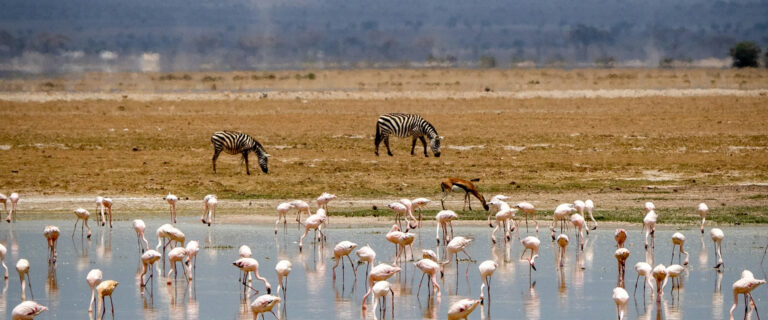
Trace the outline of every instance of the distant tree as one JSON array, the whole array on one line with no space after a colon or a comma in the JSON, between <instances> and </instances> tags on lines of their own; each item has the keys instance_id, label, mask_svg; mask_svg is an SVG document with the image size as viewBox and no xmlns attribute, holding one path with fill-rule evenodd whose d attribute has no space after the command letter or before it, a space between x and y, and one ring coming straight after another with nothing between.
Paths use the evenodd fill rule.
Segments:
<instances>
[{"instance_id":1,"label":"distant tree","mask_svg":"<svg viewBox=\"0 0 768 320\"><path fill-rule=\"evenodd\" d=\"M587 52L589 47L594 44L595 45L602 46L608 44L612 44L615 40L612 34L608 31L597 29L596 27L579 24L572 29L569 33L569 39L581 49L582 58L587 58Z\"/></svg>"},{"instance_id":2,"label":"distant tree","mask_svg":"<svg viewBox=\"0 0 768 320\"><path fill-rule=\"evenodd\" d=\"M614 57L606 56L608 57L602 57L595 60L595 66L599 68L612 68L615 66L616 60Z\"/></svg>"},{"instance_id":3,"label":"distant tree","mask_svg":"<svg viewBox=\"0 0 768 320\"><path fill-rule=\"evenodd\" d=\"M732 58L733 62L732 66L737 68L752 67L758 67L758 60L760 55L761 49L758 45L751 41L744 41L736 44L730 48L729 54Z\"/></svg>"},{"instance_id":4,"label":"distant tree","mask_svg":"<svg viewBox=\"0 0 768 320\"><path fill-rule=\"evenodd\" d=\"M482 55L479 60L478 65L481 68L495 68L496 66L496 60L494 56L486 55Z\"/></svg>"}]
</instances>

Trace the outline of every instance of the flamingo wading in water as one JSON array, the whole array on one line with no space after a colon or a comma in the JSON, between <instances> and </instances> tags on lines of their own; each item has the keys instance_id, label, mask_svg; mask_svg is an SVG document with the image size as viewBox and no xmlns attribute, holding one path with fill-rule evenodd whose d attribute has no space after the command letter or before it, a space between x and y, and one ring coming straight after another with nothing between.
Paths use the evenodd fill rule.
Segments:
<instances>
[{"instance_id":1,"label":"flamingo wading in water","mask_svg":"<svg viewBox=\"0 0 768 320\"><path fill-rule=\"evenodd\" d=\"M86 280L90 287L92 292L92 295L90 299L88 312L90 313L93 312L93 304L96 297L95 295L96 291L96 287L101 283L103 276L102 271L98 269L92 269L87 275Z\"/></svg>"},{"instance_id":2,"label":"flamingo wading in water","mask_svg":"<svg viewBox=\"0 0 768 320\"><path fill-rule=\"evenodd\" d=\"M48 308L34 301L25 301L21 303L12 309L12 320L31 320L35 317L39 315L43 312L48 310Z\"/></svg>"},{"instance_id":3,"label":"flamingo wading in water","mask_svg":"<svg viewBox=\"0 0 768 320\"><path fill-rule=\"evenodd\" d=\"M176 203L178 202L178 198L177 196L170 193L163 199L165 200L169 203L170 207L170 209L171 219L174 224L177 223L176 212Z\"/></svg>"},{"instance_id":4,"label":"flamingo wading in water","mask_svg":"<svg viewBox=\"0 0 768 320\"><path fill-rule=\"evenodd\" d=\"M11 207L9 211L8 210L8 215L6 219L6 220L9 224L13 219L13 214L15 213L17 204L19 200L19 194L15 192L14 192L9 195L8 200L12 201L11 202ZM4 203L5 206L5 200L3 203Z\"/></svg>"},{"instance_id":5,"label":"flamingo wading in water","mask_svg":"<svg viewBox=\"0 0 768 320\"><path fill-rule=\"evenodd\" d=\"M21 292L22 300L26 300L25 287L25 282L29 287L31 296L34 300L34 295L31 286L31 279L29 276L30 262L26 259L21 259L17 261L16 268L20 280L22 293Z\"/></svg>"},{"instance_id":6,"label":"flamingo wading in water","mask_svg":"<svg viewBox=\"0 0 768 320\"><path fill-rule=\"evenodd\" d=\"M218 201L216 195L209 194L204 197L203 202L204 203L203 214L201 218L202 223L210 226L213 220L215 220L215 214L216 206Z\"/></svg>"},{"instance_id":7,"label":"flamingo wading in water","mask_svg":"<svg viewBox=\"0 0 768 320\"><path fill-rule=\"evenodd\" d=\"M56 246L57 240L60 235L60 231L58 227L54 226L46 226L43 233L45 238L47 239L48 249L49 247L48 263L55 263L57 258L57 253Z\"/></svg>"},{"instance_id":8,"label":"flamingo wading in water","mask_svg":"<svg viewBox=\"0 0 768 320\"><path fill-rule=\"evenodd\" d=\"M715 252L717 263L714 268L719 270L724 264L722 256L721 247L722 241L724 237L724 234L722 230L718 228L714 228L710 230L710 235L713 242L715 248Z\"/></svg>"},{"instance_id":9,"label":"flamingo wading in water","mask_svg":"<svg viewBox=\"0 0 768 320\"><path fill-rule=\"evenodd\" d=\"M747 269L742 272L741 278L735 282L732 287L733 290L734 302L729 312L731 320L734 320L733 313L738 304L738 295L740 294L744 295L745 299L745 307L748 308L750 300L754 307L757 313L757 308L756 303L751 294L752 291L759 286L766 283L766 280L762 279L755 279L753 273ZM747 302L747 296L750 299ZM758 314L758 320L759 318L759 312Z\"/></svg>"},{"instance_id":10,"label":"flamingo wading in water","mask_svg":"<svg viewBox=\"0 0 768 320\"><path fill-rule=\"evenodd\" d=\"M82 208L78 208L78 209L73 210L74 214L76 215L77 219L73 228L72 238L73 237L76 230L77 223L82 220L81 227L81 237L84 230L82 229L86 226L88 231L87 234L87 238L90 239L91 237L91 229L89 225L88 226L88 221L90 214L87 210Z\"/></svg>"},{"instance_id":11,"label":"flamingo wading in water","mask_svg":"<svg viewBox=\"0 0 768 320\"><path fill-rule=\"evenodd\" d=\"M146 226L143 220L139 219L132 220L132 226L137 236L137 242L138 246L142 253L149 249L149 244L145 236L145 232ZM142 240L144 243L144 245L141 244Z\"/></svg>"},{"instance_id":12,"label":"flamingo wading in water","mask_svg":"<svg viewBox=\"0 0 768 320\"><path fill-rule=\"evenodd\" d=\"M117 286L118 286L119 282L112 280L105 280L98 285L96 289L98 293L99 301L97 309L102 309L102 319L104 315L106 310L105 298L109 295L111 306L112 314L114 319L114 305L112 295Z\"/></svg>"}]
</instances>

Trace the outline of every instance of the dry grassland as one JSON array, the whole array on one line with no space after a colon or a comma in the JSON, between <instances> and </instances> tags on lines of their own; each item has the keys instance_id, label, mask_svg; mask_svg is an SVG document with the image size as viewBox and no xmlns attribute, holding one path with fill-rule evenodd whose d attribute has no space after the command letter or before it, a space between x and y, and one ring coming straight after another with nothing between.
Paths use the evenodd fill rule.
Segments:
<instances>
[{"instance_id":1,"label":"dry grassland","mask_svg":"<svg viewBox=\"0 0 768 320\"><path fill-rule=\"evenodd\" d=\"M768 192L768 96L724 96L613 98L537 98L413 99L401 97L389 99L326 99L146 100L130 98L148 93L208 90L214 84L218 90L367 90L380 93L402 90L431 91L515 90L712 88L765 90L768 86L768 72L761 70L524 70L488 71L466 70L367 70L359 71L316 71L314 80L292 76L309 72L193 73L191 79L161 80L162 74L87 75L81 78L3 80L0 86L5 93L48 91L39 95L56 95L60 90L125 93L129 98L120 100L28 101L3 101L0 91L0 177L0 190L31 195L115 195L160 196L169 192L196 199L213 192L226 199L264 199L313 198L327 190L345 198L370 199L422 196L438 198L441 177L481 178L479 185L484 194L504 193L539 202L544 208L573 197L587 197L614 204L617 209L632 207L645 200L669 201L680 207L693 206L701 200L737 206L765 206ZM373 156L373 137L377 115L393 111L418 113L433 123L444 138L442 158L424 158L419 144L415 156L410 156L410 139L392 139L394 157ZM212 174L210 134L223 129L245 131L259 140L271 154L269 175L261 174L253 156L251 176L246 176L237 156L221 155L217 174ZM430 82L437 82L440 89L430 88Z\"/></svg>"}]
</instances>

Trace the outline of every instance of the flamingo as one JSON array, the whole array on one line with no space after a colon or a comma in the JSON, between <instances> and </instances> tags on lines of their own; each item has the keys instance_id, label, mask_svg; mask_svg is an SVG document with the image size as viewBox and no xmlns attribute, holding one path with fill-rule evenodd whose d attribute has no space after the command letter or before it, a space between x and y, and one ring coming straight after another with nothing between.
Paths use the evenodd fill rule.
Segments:
<instances>
[{"instance_id":1,"label":"flamingo","mask_svg":"<svg viewBox=\"0 0 768 320\"><path fill-rule=\"evenodd\" d=\"M200 250L200 246L198 241L195 240L188 242L185 248L187 252L187 262L191 261L193 266L188 269L192 270L191 275L194 275L196 270L196 257Z\"/></svg>"},{"instance_id":2,"label":"flamingo","mask_svg":"<svg viewBox=\"0 0 768 320\"><path fill-rule=\"evenodd\" d=\"M109 218L109 224L111 229L113 227L112 220L112 208L113 202L111 198L104 197L106 198L102 198L101 205L102 203L102 226L105 226L105 220L104 209L106 209L107 214Z\"/></svg>"},{"instance_id":3,"label":"flamingo","mask_svg":"<svg viewBox=\"0 0 768 320\"><path fill-rule=\"evenodd\" d=\"M525 247L521 255L521 259L522 261L525 254L530 249L531 253L528 259L529 265L529 282L531 277L531 269L536 270L535 263L535 259L539 256L539 252L540 240L536 237L532 236L528 236L521 240L521 244Z\"/></svg>"},{"instance_id":4,"label":"flamingo","mask_svg":"<svg viewBox=\"0 0 768 320\"><path fill-rule=\"evenodd\" d=\"M667 275L666 267L661 263L652 269L651 273L656 282L657 302L660 302L661 298L663 294L663 282L666 281Z\"/></svg>"},{"instance_id":5,"label":"flamingo","mask_svg":"<svg viewBox=\"0 0 768 320\"><path fill-rule=\"evenodd\" d=\"M678 259L680 262L680 253L685 254L686 258L684 262L683 263L684 266L687 266L689 262L689 255L683 248L686 239L684 235L680 232L676 232L672 237L673 246L672 251L672 260L670 261L670 265L673 261L674 257L674 252L675 246L679 246L679 250Z\"/></svg>"},{"instance_id":6,"label":"flamingo","mask_svg":"<svg viewBox=\"0 0 768 320\"><path fill-rule=\"evenodd\" d=\"M698 211L701 217L701 225L700 229L702 234L704 233L704 226L707 214L709 209L707 205L703 202L698 205Z\"/></svg>"},{"instance_id":7,"label":"flamingo","mask_svg":"<svg viewBox=\"0 0 768 320\"><path fill-rule=\"evenodd\" d=\"M437 262L439 261L437 254L432 250L426 249L422 249L422 258L430 259L431 260Z\"/></svg>"},{"instance_id":8,"label":"flamingo","mask_svg":"<svg viewBox=\"0 0 768 320\"><path fill-rule=\"evenodd\" d=\"M414 210L413 204L411 200L406 198L403 198L399 200L400 203L406 206L407 210L407 216L403 216L406 218L406 222L408 223L408 227L411 229L415 229L418 227L417 220L413 214L413 210ZM408 221L407 217L410 217L412 222L413 222L413 226Z\"/></svg>"},{"instance_id":9,"label":"flamingo","mask_svg":"<svg viewBox=\"0 0 768 320\"><path fill-rule=\"evenodd\" d=\"M143 220L139 219L132 220L132 226L137 236L137 244L143 254L145 250L149 250L149 244L145 236L145 232L146 226ZM144 242L144 246L141 245L142 240Z\"/></svg>"},{"instance_id":10,"label":"flamingo","mask_svg":"<svg viewBox=\"0 0 768 320\"><path fill-rule=\"evenodd\" d=\"M30 264L27 259L19 259L16 264L16 268L21 284L22 296L22 300L26 300L25 287L25 281L30 281L26 283L29 287L31 296L34 300L34 295L31 286L31 279L29 275Z\"/></svg>"},{"instance_id":11,"label":"flamingo","mask_svg":"<svg viewBox=\"0 0 768 320\"><path fill-rule=\"evenodd\" d=\"M76 229L77 223L82 220L81 227L81 238L84 226L87 227L88 232L87 233L87 238L90 239L91 237L91 229L89 225L88 226L88 221L90 214L86 209L80 208L76 208L78 209L73 210L74 214L76 215L77 219L74 226L72 236L73 238Z\"/></svg>"},{"instance_id":12,"label":"flamingo","mask_svg":"<svg viewBox=\"0 0 768 320\"><path fill-rule=\"evenodd\" d=\"M477 300L471 299L463 299L456 302L449 308L447 316L449 320L467 319L468 315L472 313L475 309L482 301L482 299Z\"/></svg>"},{"instance_id":13,"label":"flamingo","mask_svg":"<svg viewBox=\"0 0 768 320\"><path fill-rule=\"evenodd\" d=\"M249 246L245 245L242 245L239 249L239 257L242 258L249 258L252 256L252 252ZM241 279L242 278L237 279L240 281Z\"/></svg>"},{"instance_id":14,"label":"flamingo","mask_svg":"<svg viewBox=\"0 0 768 320\"><path fill-rule=\"evenodd\" d=\"M437 244L438 246L440 243L439 231L442 226L443 232L443 240L446 244L453 236L452 221L458 218L458 215L454 211L450 210L442 210L436 214L435 218L436 222L436 237ZM446 225L450 226L451 232L451 236L448 238L447 233Z\"/></svg>"},{"instance_id":15,"label":"flamingo","mask_svg":"<svg viewBox=\"0 0 768 320\"><path fill-rule=\"evenodd\" d=\"M367 279L369 269L374 262L376 257L376 254L374 250L368 245L366 245L356 251L356 255L357 255L360 261L362 261L366 262L366 277Z\"/></svg>"},{"instance_id":16,"label":"flamingo","mask_svg":"<svg viewBox=\"0 0 768 320\"><path fill-rule=\"evenodd\" d=\"M149 249L141 255L141 259L142 265L142 269L140 277L141 281L141 287L145 287L148 282L153 278L154 273L154 269L152 267L156 262L162 258L162 255L156 250ZM150 274L146 281L144 281L144 277L146 274L148 270Z\"/></svg>"},{"instance_id":17,"label":"flamingo","mask_svg":"<svg viewBox=\"0 0 768 320\"><path fill-rule=\"evenodd\" d=\"M188 253L185 247L176 247L171 250L168 254L169 264L170 262L170 267L169 271L167 275L167 279L166 284L171 285L172 281L170 276L173 272L175 278L177 274L176 263L182 263L183 272L188 281L192 280L191 270L187 271L189 259L185 264L183 260L188 257Z\"/></svg>"},{"instance_id":18,"label":"flamingo","mask_svg":"<svg viewBox=\"0 0 768 320\"><path fill-rule=\"evenodd\" d=\"M55 263L57 258L56 243L58 238L60 234L60 231L58 227L49 225L45 227L43 232L44 236L47 240L48 248L49 248L48 263Z\"/></svg>"},{"instance_id":19,"label":"flamingo","mask_svg":"<svg viewBox=\"0 0 768 320\"><path fill-rule=\"evenodd\" d=\"M306 202L302 200L294 200L289 203L297 210L297 215L296 220L300 225L301 223L301 218L300 220L301 214L302 212L306 213L308 216L311 215L310 208L309 204Z\"/></svg>"},{"instance_id":20,"label":"flamingo","mask_svg":"<svg viewBox=\"0 0 768 320\"><path fill-rule=\"evenodd\" d=\"M558 245L560 248L560 258L559 265L561 269L564 265L565 253L567 245L569 244L569 240L568 236L564 234L561 234L557 236L556 241Z\"/></svg>"},{"instance_id":21,"label":"flamingo","mask_svg":"<svg viewBox=\"0 0 768 320\"><path fill-rule=\"evenodd\" d=\"M623 248L625 243L628 236L627 231L621 228L616 230L614 234L614 238L617 244L618 249L619 248Z\"/></svg>"},{"instance_id":22,"label":"flamingo","mask_svg":"<svg viewBox=\"0 0 768 320\"><path fill-rule=\"evenodd\" d=\"M635 264L634 268L637 273L637 275L634 292L636 293L639 277L643 276L644 278L643 292L645 296L646 284L651 287L651 290L654 290L653 285L650 279L652 276L652 269L651 265L645 262L639 262Z\"/></svg>"},{"instance_id":23,"label":"flamingo","mask_svg":"<svg viewBox=\"0 0 768 320\"><path fill-rule=\"evenodd\" d=\"M554 229L557 221L561 221L561 232L562 234L563 225L565 220L572 213L576 212L576 208L574 208L573 204L568 203L565 203L558 205L554 212L552 223L550 227L551 237L554 242L555 238Z\"/></svg>"},{"instance_id":24,"label":"flamingo","mask_svg":"<svg viewBox=\"0 0 768 320\"><path fill-rule=\"evenodd\" d=\"M333 250L335 263L332 269L333 273L333 280L335 281L336 277L335 270L341 261L343 272L344 275L344 263L343 258L346 257L349 261L350 264L353 269L353 273L356 281L356 269L349 255L357 246L357 244L349 241L341 241L335 246Z\"/></svg>"},{"instance_id":25,"label":"flamingo","mask_svg":"<svg viewBox=\"0 0 768 320\"><path fill-rule=\"evenodd\" d=\"M34 301L24 301L19 304L13 308L12 313L12 320L32 320L43 312L48 310L48 308Z\"/></svg>"},{"instance_id":26,"label":"flamingo","mask_svg":"<svg viewBox=\"0 0 768 320\"><path fill-rule=\"evenodd\" d=\"M282 260L277 263L275 268L278 280L278 285L277 292L279 296L281 289L285 293L287 285L288 277L292 269L292 263L287 260ZM285 281L282 279L285 278Z\"/></svg>"},{"instance_id":27,"label":"flamingo","mask_svg":"<svg viewBox=\"0 0 768 320\"><path fill-rule=\"evenodd\" d=\"M731 320L734 320L733 313L738 304L738 295L740 294L744 295L746 307L748 308L749 304L747 301L748 296L757 313L757 309L755 301L751 295L751 291L761 285L766 283L766 280L762 279L755 279L753 273L747 269L742 272L741 278L734 283L732 287L733 288L734 302L729 312ZM758 320L759 318L759 312L758 314Z\"/></svg>"},{"instance_id":28,"label":"flamingo","mask_svg":"<svg viewBox=\"0 0 768 320\"><path fill-rule=\"evenodd\" d=\"M241 258L231 263L247 274L253 273L255 278L265 283L266 290L268 294L271 294L271 286L266 278L259 275L259 264L257 260L252 258ZM242 284L246 287L250 288L258 293L258 291L252 287L250 287L247 283L246 277L243 277L243 281Z\"/></svg>"},{"instance_id":29,"label":"flamingo","mask_svg":"<svg viewBox=\"0 0 768 320\"><path fill-rule=\"evenodd\" d=\"M320 231L320 235L321 236L317 237L318 241L322 241L325 237L322 230L319 227L326 221L327 217L324 213L326 211L323 209L318 209L316 214L311 215L305 220L304 224L305 228L305 232L303 234L300 238L299 245L299 250L302 251L303 245L303 241L306 236L310 230Z\"/></svg>"},{"instance_id":30,"label":"flamingo","mask_svg":"<svg viewBox=\"0 0 768 320\"><path fill-rule=\"evenodd\" d=\"M91 269L87 275L86 280L90 287L92 292L92 295L90 299L88 312L90 313L93 312L93 304L95 299L96 287L101 283L103 276L102 271L98 269Z\"/></svg>"},{"instance_id":31,"label":"flamingo","mask_svg":"<svg viewBox=\"0 0 768 320\"><path fill-rule=\"evenodd\" d=\"M105 298L108 296L110 297L110 300L113 318L114 318L114 307L112 295L117 286L118 286L119 282L112 280L105 280L98 285L96 289L98 293L99 301L97 309L102 309L102 319L104 315L106 310Z\"/></svg>"},{"instance_id":32,"label":"flamingo","mask_svg":"<svg viewBox=\"0 0 768 320\"><path fill-rule=\"evenodd\" d=\"M625 279L626 261L630 255L630 251L625 248L619 248L614 252L614 256L617 260L618 268L618 277L617 286L624 288L625 286Z\"/></svg>"},{"instance_id":33,"label":"flamingo","mask_svg":"<svg viewBox=\"0 0 768 320\"><path fill-rule=\"evenodd\" d=\"M95 210L100 213L100 215L101 225L104 226L106 221L105 218L104 207L103 203L104 197L100 196L97 196L95 201L96 205L96 209Z\"/></svg>"},{"instance_id":34,"label":"flamingo","mask_svg":"<svg viewBox=\"0 0 768 320\"><path fill-rule=\"evenodd\" d=\"M337 199L336 195L324 192L316 199L317 204L318 208L322 208L327 210L327 204L331 201Z\"/></svg>"},{"instance_id":35,"label":"flamingo","mask_svg":"<svg viewBox=\"0 0 768 320\"><path fill-rule=\"evenodd\" d=\"M585 207L586 211L589 215L590 219L594 224L594 226L590 229L593 230L597 229L598 225L596 220L595 220L593 216L594 207L594 202L591 200L587 199L585 202Z\"/></svg>"},{"instance_id":36,"label":"flamingo","mask_svg":"<svg viewBox=\"0 0 768 320\"><path fill-rule=\"evenodd\" d=\"M717 264L713 268L718 269L724 265L721 250L721 244L724 237L724 234L722 230L718 228L714 228L710 230L710 235L712 240L715 247L715 249Z\"/></svg>"},{"instance_id":37,"label":"flamingo","mask_svg":"<svg viewBox=\"0 0 768 320\"><path fill-rule=\"evenodd\" d=\"M5 261L5 257L7 253L7 249L4 245L0 243L0 263L4 269L5 271L4 275L4 279L8 279L9 277L8 267L6 266Z\"/></svg>"},{"instance_id":38,"label":"flamingo","mask_svg":"<svg viewBox=\"0 0 768 320\"><path fill-rule=\"evenodd\" d=\"M495 261L491 260L486 260L479 265L478 269L480 273L482 283L480 288L481 294L480 299L482 304L484 300L484 290L487 285L489 304L491 299L490 296L490 290L491 278L496 269L497 269L498 265Z\"/></svg>"},{"instance_id":39,"label":"flamingo","mask_svg":"<svg viewBox=\"0 0 768 320\"><path fill-rule=\"evenodd\" d=\"M215 212L216 206L218 201L216 196L212 194L209 194L204 197L203 201L204 203L203 214L201 218L202 223L210 226L213 220L215 220Z\"/></svg>"},{"instance_id":40,"label":"flamingo","mask_svg":"<svg viewBox=\"0 0 768 320\"><path fill-rule=\"evenodd\" d=\"M185 236L183 232L169 224L163 224L157 229L156 234L158 241L158 243L155 249L157 252L162 246L163 263L165 263L166 248L170 245L175 241L178 245L184 246L185 242ZM167 243L163 244L167 239ZM163 269L164 271L164 264Z\"/></svg>"},{"instance_id":41,"label":"flamingo","mask_svg":"<svg viewBox=\"0 0 768 320\"><path fill-rule=\"evenodd\" d=\"M672 281L672 287L670 293L672 292L672 291L675 287L675 279L679 277L685 269L684 268L684 267L678 264L674 264L667 267L666 266L667 277L662 285L662 291L664 286L665 287L667 280L671 279ZM680 279L677 279L678 281L677 287L679 288L680 284L679 283Z\"/></svg>"},{"instance_id":42,"label":"flamingo","mask_svg":"<svg viewBox=\"0 0 768 320\"><path fill-rule=\"evenodd\" d=\"M386 296L392 293L392 313L394 319L394 292L391 287L391 284L387 281L377 281L372 287L374 302L373 309L375 310L380 299L382 302L381 314L383 320L386 316Z\"/></svg>"},{"instance_id":43,"label":"flamingo","mask_svg":"<svg viewBox=\"0 0 768 320\"><path fill-rule=\"evenodd\" d=\"M471 256L465 251L466 247L470 244L472 240L461 236L457 236L450 241L446 246L446 250L448 257L445 262L442 263L443 267L451 261L455 255L455 259L457 268L457 274L458 272L458 253L463 252L467 257L467 258L471 260ZM467 269L465 273L469 271Z\"/></svg>"},{"instance_id":44,"label":"flamingo","mask_svg":"<svg viewBox=\"0 0 768 320\"><path fill-rule=\"evenodd\" d=\"M19 194L15 192L14 192L9 195L8 200L12 201L11 202L11 208L9 212L8 210L8 215L6 219L6 220L9 224L11 222L13 218L13 214L15 213L17 204L19 199ZM4 205L5 207L5 201L4 203L3 201Z\"/></svg>"},{"instance_id":45,"label":"flamingo","mask_svg":"<svg viewBox=\"0 0 768 320\"><path fill-rule=\"evenodd\" d=\"M278 225L282 218L282 220L284 224L284 233L286 228L287 222L286 216L288 212L289 212L294 208L292 204L288 202L283 202L285 203L280 203L277 207L278 217L275 223L275 227L274 232L276 235L278 231Z\"/></svg>"},{"instance_id":46,"label":"flamingo","mask_svg":"<svg viewBox=\"0 0 768 320\"><path fill-rule=\"evenodd\" d=\"M496 213L495 217L497 224L493 230L491 234L491 239L493 244L497 243L496 242L496 232L500 227L504 227L505 237L506 241L510 240L510 229L515 227L507 227L511 221L512 225L514 225L514 219L516 211L515 209L510 209L507 204L506 208L502 209ZM518 236L519 238L519 231Z\"/></svg>"},{"instance_id":47,"label":"flamingo","mask_svg":"<svg viewBox=\"0 0 768 320\"><path fill-rule=\"evenodd\" d=\"M413 258L413 248L412 246L415 239L415 234L409 233L401 233L396 240L399 247L399 252L396 258L398 262L401 254L404 256L404 260L407 260L407 254L406 247L410 247L411 255L412 260Z\"/></svg>"},{"instance_id":48,"label":"flamingo","mask_svg":"<svg viewBox=\"0 0 768 320\"><path fill-rule=\"evenodd\" d=\"M643 220L643 228L645 232L645 249L649 248L648 247L648 236L651 235L652 247L655 248L655 225L657 221L658 217L654 210L649 210Z\"/></svg>"},{"instance_id":49,"label":"flamingo","mask_svg":"<svg viewBox=\"0 0 768 320\"><path fill-rule=\"evenodd\" d=\"M264 313L269 312L273 314L277 319L277 317L272 310L276 304L281 303L281 298L279 297L268 294L265 294L260 296L253 301L250 306L255 320L260 314L264 320Z\"/></svg>"},{"instance_id":50,"label":"flamingo","mask_svg":"<svg viewBox=\"0 0 768 320\"><path fill-rule=\"evenodd\" d=\"M373 268L372 268L368 276L368 289L362 300L363 308L365 308L365 302L368 297L371 293L375 282L380 281L384 281L388 279L395 274L401 271L400 267L393 266L383 263L381 263Z\"/></svg>"},{"instance_id":51,"label":"flamingo","mask_svg":"<svg viewBox=\"0 0 768 320\"><path fill-rule=\"evenodd\" d=\"M421 224L422 218L422 209L426 207L430 201L429 199L425 198L418 198L411 200L411 202L414 210L418 210L419 215L418 220L419 221L418 226L420 229L422 226L422 222Z\"/></svg>"},{"instance_id":52,"label":"flamingo","mask_svg":"<svg viewBox=\"0 0 768 320\"><path fill-rule=\"evenodd\" d=\"M402 203L403 202L393 202L388 205L389 208L396 212L396 223L400 226L400 216L403 215L406 222L406 230L411 229L416 229L415 220L413 226L408 219L408 215L410 212L410 206ZM407 200L406 198L402 200ZM409 203L410 205L410 200Z\"/></svg>"},{"instance_id":53,"label":"flamingo","mask_svg":"<svg viewBox=\"0 0 768 320\"><path fill-rule=\"evenodd\" d=\"M572 215L571 214L570 220L571 218L571 222L578 231L577 235L578 235L580 247L580 250L583 251L584 243L583 236L583 230L585 229L586 223L582 215L576 213Z\"/></svg>"},{"instance_id":54,"label":"flamingo","mask_svg":"<svg viewBox=\"0 0 768 320\"><path fill-rule=\"evenodd\" d=\"M169 203L170 207L170 212L172 220L174 224L177 223L176 212L176 204L178 201L178 196L174 195L169 192L169 194L163 199L165 200Z\"/></svg>"},{"instance_id":55,"label":"flamingo","mask_svg":"<svg viewBox=\"0 0 768 320\"><path fill-rule=\"evenodd\" d=\"M535 208L531 203L525 202L521 202L512 207L521 210L526 220L526 232L528 232L528 216L531 216L532 219L535 223L536 227L536 231L538 234L538 231L539 227L538 222L535 218Z\"/></svg>"},{"instance_id":56,"label":"flamingo","mask_svg":"<svg viewBox=\"0 0 768 320\"><path fill-rule=\"evenodd\" d=\"M622 287L616 287L613 291L613 295L612 297L617 308L618 320L624 320L624 310L628 301L629 297L628 292Z\"/></svg>"},{"instance_id":57,"label":"flamingo","mask_svg":"<svg viewBox=\"0 0 768 320\"><path fill-rule=\"evenodd\" d=\"M435 292L439 298L440 294L441 296L440 287L436 279L437 275L441 268L439 264L434 260L426 257L414 263L415 266L420 269L423 273L422 277L419 283L419 287L417 293L417 297L419 293L421 285L423 281L424 276L429 275L428 286L431 282L432 288L429 292L430 297L433 292Z\"/></svg>"},{"instance_id":58,"label":"flamingo","mask_svg":"<svg viewBox=\"0 0 768 320\"><path fill-rule=\"evenodd\" d=\"M655 205L651 202L645 202L644 205L644 209L646 213L650 212L655 210Z\"/></svg>"}]
</instances>

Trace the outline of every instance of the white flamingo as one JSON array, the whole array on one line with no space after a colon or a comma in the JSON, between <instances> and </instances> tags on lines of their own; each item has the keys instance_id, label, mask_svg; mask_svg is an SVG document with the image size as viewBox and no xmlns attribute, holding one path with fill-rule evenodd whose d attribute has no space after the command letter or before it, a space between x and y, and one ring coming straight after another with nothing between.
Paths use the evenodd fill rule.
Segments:
<instances>
[{"instance_id":1,"label":"white flamingo","mask_svg":"<svg viewBox=\"0 0 768 320\"><path fill-rule=\"evenodd\" d=\"M707 214L709 209L707 205L703 202L698 205L698 211L700 215L701 219L701 225L700 230L703 235L704 232L704 226Z\"/></svg>"},{"instance_id":2,"label":"white flamingo","mask_svg":"<svg viewBox=\"0 0 768 320\"><path fill-rule=\"evenodd\" d=\"M132 220L132 226L137 236L137 243L142 253L149 249L149 244L145 236L146 225L143 220L139 219ZM144 243L144 245L141 244L142 240Z\"/></svg>"},{"instance_id":3,"label":"white flamingo","mask_svg":"<svg viewBox=\"0 0 768 320\"><path fill-rule=\"evenodd\" d=\"M92 295L90 299L88 312L90 313L93 312L93 304L96 298L96 288L101 282L103 278L102 270L98 269L91 269L87 275L86 280L90 287L92 292Z\"/></svg>"},{"instance_id":4,"label":"white flamingo","mask_svg":"<svg viewBox=\"0 0 768 320\"><path fill-rule=\"evenodd\" d=\"M169 192L169 194L163 199L165 200L169 203L170 207L170 212L173 224L177 223L176 212L176 204L178 201L178 196L174 195Z\"/></svg>"},{"instance_id":5,"label":"white flamingo","mask_svg":"<svg viewBox=\"0 0 768 320\"><path fill-rule=\"evenodd\" d=\"M443 231L443 240L445 244L450 241L453 235L452 221L458 218L458 215L454 211L450 210L442 210L436 214L435 218L436 222L436 237L437 245L441 244L440 243L440 237L439 235L441 227ZM447 236L447 226L450 226L451 231L450 233L450 237Z\"/></svg>"},{"instance_id":6,"label":"white flamingo","mask_svg":"<svg viewBox=\"0 0 768 320\"><path fill-rule=\"evenodd\" d=\"M201 220L203 224L210 226L215 219L215 212L218 200L215 195L209 194L204 197L203 201L204 205L203 210L203 214Z\"/></svg>"},{"instance_id":7,"label":"white flamingo","mask_svg":"<svg viewBox=\"0 0 768 320\"><path fill-rule=\"evenodd\" d=\"M278 231L278 226L281 220L282 219L284 226L284 231L285 233L287 222L287 213L294 209L294 206L289 202L285 202L279 204L276 209L278 213L278 217L275 223L275 227L274 232L276 235Z\"/></svg>"},{"instance_id":8,"label":"white flamingo","mask_svg":"<svg viewBox=\"0 0 768 320\"><path fill-rule=\"evenodd\" d=\"M17 204L19 200L19 194L15 192L14 192L9 195L8 200L12 201L11 202L11 207L9 211L8 210L8 215L6 219L6 220L9 224L13 219L13 214L15 213Z\"/></svg>"}]
</instances>

